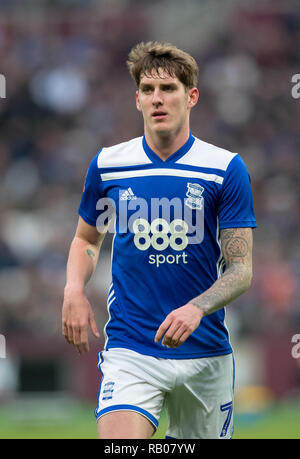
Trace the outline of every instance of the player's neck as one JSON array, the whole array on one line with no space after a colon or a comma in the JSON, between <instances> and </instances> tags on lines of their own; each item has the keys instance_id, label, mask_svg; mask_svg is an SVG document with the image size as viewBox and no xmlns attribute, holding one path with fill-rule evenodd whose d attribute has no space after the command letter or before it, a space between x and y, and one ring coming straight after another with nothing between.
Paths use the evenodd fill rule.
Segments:
<instances>
[{"instance_id":1,"label":"player's neck","mask_svg":"<svg viewBox=\"0 0 300 459\"><path fill-rule=\"evenodd\" d=\"M148 145L151 149L153 151L164 161L170 156L182 147L187 141L190 135L190 130L189 126L178 133L156 133L150 132L145 129L145 138Z\"/></svg>"}]
</instances>

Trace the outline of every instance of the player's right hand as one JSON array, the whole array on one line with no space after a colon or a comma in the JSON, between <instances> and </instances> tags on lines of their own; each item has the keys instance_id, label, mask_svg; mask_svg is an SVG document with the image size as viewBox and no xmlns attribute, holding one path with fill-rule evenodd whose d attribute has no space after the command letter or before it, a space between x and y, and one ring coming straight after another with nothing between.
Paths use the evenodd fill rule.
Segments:
<instances>
[{"instance_id":1,"label":"player's right hand","mask_svg":"<svg viewBox=\"0 0 300 459\"><path fill-rule=\"evenodd\" d=\"M99 338L100 336L91 306L84 294L69 293L65 291L62 313L62 333L68 343L74 345L79 353L82 354L89 351L88 330L89 326L95 337Z\"/></svg>"}]
</instances>

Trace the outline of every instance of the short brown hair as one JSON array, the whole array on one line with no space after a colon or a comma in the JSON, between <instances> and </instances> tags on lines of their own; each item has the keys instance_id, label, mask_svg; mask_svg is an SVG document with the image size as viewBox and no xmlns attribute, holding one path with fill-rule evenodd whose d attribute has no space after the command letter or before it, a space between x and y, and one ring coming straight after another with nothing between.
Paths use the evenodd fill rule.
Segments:
<instances>
[{"instance_id":1,"label":"short brown hair","mask_svg":"<svg viewBox=\"0 0 300 459\"><path fill-rule=\"evenodd\" d=\"M142 75L152 76L153 72L159 73L159 69L163 69L165 71L171 76L175 76L183 83L185 87L189 89L197 86L198 80L198 66L195 60L191 55L175 46L168 43L160 43L156 41L150 41L146 43L142 42L136 45L130 52L128 56L127 64L130 74L135 81L138 88L139 86Z\"/></svg>"}]
</instances>

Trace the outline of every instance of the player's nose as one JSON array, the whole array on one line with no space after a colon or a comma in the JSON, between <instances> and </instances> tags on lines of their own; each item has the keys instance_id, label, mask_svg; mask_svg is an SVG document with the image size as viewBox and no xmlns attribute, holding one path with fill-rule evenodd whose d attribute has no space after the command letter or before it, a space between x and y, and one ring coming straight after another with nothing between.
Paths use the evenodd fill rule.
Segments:
<instances>
[{"instance_id":1,"label":"player's nose","mask_svg":"<svg viewBox=\"0 0 300 459\"><path fill-rule=\"evenodd\" d=\"M155 89L153 92L152 103L154 106L161 105L162 105L163 101L161 91L159 89Z\"/></svg>"}]
</instances>

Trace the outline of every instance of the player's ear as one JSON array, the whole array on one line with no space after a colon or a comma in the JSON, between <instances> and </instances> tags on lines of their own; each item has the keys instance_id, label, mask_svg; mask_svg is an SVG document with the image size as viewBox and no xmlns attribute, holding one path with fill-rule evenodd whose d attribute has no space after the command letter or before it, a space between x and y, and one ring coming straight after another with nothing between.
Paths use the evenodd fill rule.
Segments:
<instances>
[{"instance_id":1,"label":"player's ear","mask_svg":"<svg viewBox=\"0 0 300 459\"><path fill-rule=\"evenodd\" d=\"M139 98L139 92L137 89L136 94L136 106L138 111L142 111L141 108L141 106Z\"/></svg>"},{"instance_id":2,"label":"player's ear","mask_svg":"<svg viewBox=\"0 0 300 459\"><path fill-rule=\"evenodd\" d=\"M190 108L194 107L197 103L199 98L199 92L197 88L195 87L191 89L189 89L188 94L189 95L188 102L188 107Z\"/></svg>"}]
</instances>

